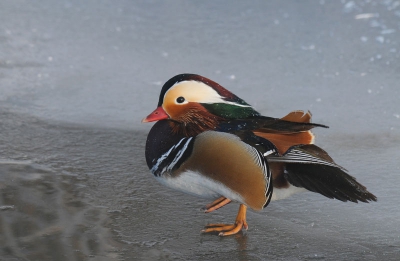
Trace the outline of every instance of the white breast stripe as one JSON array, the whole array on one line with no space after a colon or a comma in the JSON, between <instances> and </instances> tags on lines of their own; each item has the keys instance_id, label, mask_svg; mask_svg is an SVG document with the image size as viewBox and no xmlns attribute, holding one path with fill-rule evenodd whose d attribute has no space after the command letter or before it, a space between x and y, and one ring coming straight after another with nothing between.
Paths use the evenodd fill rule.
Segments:
<instances>
[{"instance_id":1,"label":"white breast stripe","mask_svg":"<svg viewBox=\"0 0 400 261\"><path fill-rule=\"evenodd\" d=\"M187 139L187 141L183 147L178 153L174 159L170 164L167 169L168 170L172 170L176 163L177 163L184 153L193 137L191 137ZM177 146L180 144L176 145Z\"/></svg>"},{"instance_id":2,"label":"white breast stripe","mask_svg":"<svg viewBox=\"0 0 400 261\"><path fill-rule=\"evenodd\" d=\"M173 146L157 160L157 163L152 167L151 171L154 175L154 173L158 168L159 166L168 156L176 147L178 147L183 140L187 139L188 138L184 138L180 140L177 144Z\"/></svg>"}]
</instances>

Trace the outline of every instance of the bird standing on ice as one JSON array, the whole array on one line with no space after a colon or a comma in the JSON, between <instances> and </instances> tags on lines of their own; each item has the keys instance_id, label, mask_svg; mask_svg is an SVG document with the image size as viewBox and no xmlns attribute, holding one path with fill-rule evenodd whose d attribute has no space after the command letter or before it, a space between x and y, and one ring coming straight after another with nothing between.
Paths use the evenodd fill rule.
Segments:
<instances>
[{"instance_id":1,"label":"bird standing on ice","mask_svg":"<svg viewBox=\"0 0 400 261\"><path fill-rule=\"evenodd\" d=\"M220 236L236 234L243 228L247 229L246 214L247 206L257 211L265 208L271 200L283 199L299 191L307 190L319 193L329 198L334 198L342 201L361 202L376 201L376 197L371 193L343 168L335 163L326 152L314 144L314 136L310 130L315 127L327 127L320 124L311 123L311 112L294 111L280 119L263 116L244 101L214 81L196 74L180 74L167 81L162 88L157 108L142 121L145 122L157 121L148 134L145 153L148 166L158 181L171 188L202 197L215 200L205 207L205 212L211 212L233 201L241 204L234 224L209 224L202 232L218 232Z\"/></svg>"}]
</instances>

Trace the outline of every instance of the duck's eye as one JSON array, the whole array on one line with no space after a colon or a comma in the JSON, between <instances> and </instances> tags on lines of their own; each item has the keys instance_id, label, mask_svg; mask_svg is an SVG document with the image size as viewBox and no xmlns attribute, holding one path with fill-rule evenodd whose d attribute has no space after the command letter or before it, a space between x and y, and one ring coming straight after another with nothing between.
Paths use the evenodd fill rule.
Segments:
<instances>
[{"instance_id":1,"label":"duck's eye","mask_svg":"<svg viewBox=\"0 0 400 261\"><path fill-rule=\"evenodd\" d=\"M181 96L177 98L176 101L178 103L183 103L185 100L185 98Z\"/></svg>"}]
</instances>

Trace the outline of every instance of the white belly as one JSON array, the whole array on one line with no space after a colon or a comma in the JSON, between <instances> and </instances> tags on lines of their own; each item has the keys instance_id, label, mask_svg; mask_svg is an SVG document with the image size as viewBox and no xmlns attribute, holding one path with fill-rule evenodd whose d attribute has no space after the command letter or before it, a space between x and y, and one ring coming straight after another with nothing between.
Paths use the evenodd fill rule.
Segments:
<instances>
[{"instance_id":1,"label":"white belly","mask_svg":"<svg viewBox=\"0 0 400 261\"><path fill-rule=\"evenodd\" d=\"M284 199L296 193L306 191L306 189L293 186L294 185L289 184L289 186L290 187L281 189L273 188L273 193L271 199L271 201L280 200L280 199Z\"/></svg>"},{"instance_id":2,"label":"white belly","mask_svg":"<svg viewBox=\"0 0 400 261\"><path fill-rule=\"evenodd\" d=\"M187 171L180 174L179 176L172 178L168 176L155 177L159 182L168 187L190 194L195 195L200 197L214 199L223 196L232 200L237 201L243 203L243 198L238 194L233 191L221 183L201 175L197 172L193 171Z\"/></svg>"},{"instance_id":3,"label":"white belly","mask_svg":"<svg viewBox=\"0 0 400 261\"><path fill-rule=\"evenodd\" d=\"M160 176L155 178L162 184L173 189L189 194L204 198L215 199L219 197L223 196L237 202L244 203L243 198L238 194L233 191L221 183L213 180L193 171L188 171L181 174L177 177L172 178L168 176ZM284 199L294 194L301 192L306 191L306 189L293 186L294 185L289 185L289 187L281 189L274 188L271 200L272 201Z\"/></svg>"}]
</instances>

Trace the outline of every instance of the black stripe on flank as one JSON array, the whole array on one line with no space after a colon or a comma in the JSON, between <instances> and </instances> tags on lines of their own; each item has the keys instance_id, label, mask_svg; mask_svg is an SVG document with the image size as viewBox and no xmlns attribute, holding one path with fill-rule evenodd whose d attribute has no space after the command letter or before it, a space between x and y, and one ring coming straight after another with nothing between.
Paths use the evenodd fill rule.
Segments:
<instances>
[{"instance_id":1,"label":"black stripe on flank","mask_svg":"<svg viewBox=\"0 0 400 261\"><path fill-rule=\"evenodd\" d=\"M273 190L272 179L272 174L271 172L267 161L261 152L257 150L258 158L260 166L263 168L263 171L266 183L265 193L266 201L263 206L264 209L269 203L270 203L272 195Z\"/></svg>"},{"instance_id":2,"label":"black stripe on flank","mask_svg":"<svg viewBox=\"0 0 400 261\"><path fill-rule=\"evenodd\" d=\"M274 186L270 185L270 189L269 192L268 190L266 194L267 200L263 207L264 208L268 206L271 200L273 191L273 187Z\"/></svg>"}]
</instances>

